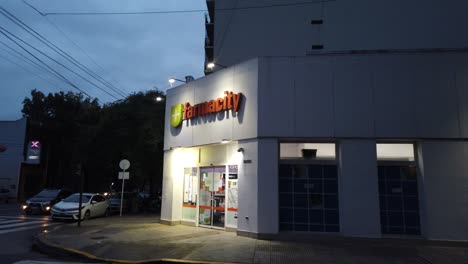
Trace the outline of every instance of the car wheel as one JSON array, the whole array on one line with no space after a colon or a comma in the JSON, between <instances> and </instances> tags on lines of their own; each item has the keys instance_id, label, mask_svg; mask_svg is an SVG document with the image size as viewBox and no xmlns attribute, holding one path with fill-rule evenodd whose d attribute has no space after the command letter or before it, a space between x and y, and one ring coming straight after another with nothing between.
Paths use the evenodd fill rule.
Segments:
<instances>
[{"instance_id":1,"label":"car wheel","mask_svg":"<svg viewBox=\"0 0 468 264\"><path fill-rule=\"evenodd\" d=\"M83 220L89 220L91 216L90 212L88 209L85 213Z\"/></svg>"}]
</instances>

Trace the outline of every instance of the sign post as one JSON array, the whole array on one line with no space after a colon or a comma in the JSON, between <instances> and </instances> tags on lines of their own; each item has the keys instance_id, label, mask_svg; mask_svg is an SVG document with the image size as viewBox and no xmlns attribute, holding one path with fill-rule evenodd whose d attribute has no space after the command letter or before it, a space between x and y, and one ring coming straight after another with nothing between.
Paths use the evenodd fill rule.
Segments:
<instances>
[{"instance_id":1,"label":"sign post","mask_svg":"<svg viewBox=\"0 0 468 264\"><path fill-rule=\"evenodd\" d=\"M129 175L128 171L126 174L126 170L130 167L130 162L127 160L125 159L120 161L119 166L123 171L123 173L119 173L119 179L122 178L122 186L121 199L120 212L120 216L122 216L123 203L124 189L124 185L125 179L129 179Z\"/></svg>"}]
</instances>

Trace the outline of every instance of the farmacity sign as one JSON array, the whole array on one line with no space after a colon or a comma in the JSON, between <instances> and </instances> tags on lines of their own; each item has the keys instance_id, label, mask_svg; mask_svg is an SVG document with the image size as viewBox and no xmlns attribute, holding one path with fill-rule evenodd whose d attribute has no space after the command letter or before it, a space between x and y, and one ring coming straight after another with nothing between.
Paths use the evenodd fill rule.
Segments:
<instances>
[{"instance_id":1,"label":"farmacity sign","mask_svg":"<svg viewBox=\"0 0 468 264\"><path fill-rule=\"evenodd\" d=\"M171 107L171 127L177 127L181 125L183 120L187 120L192 119L199 117L224 111L232 110L234 113L238 112L243 95L241 92L236 94L230 91L224 91L225 96L215 99L193 105L188 102L184 104L176 104Z\"/></svg>"}]
</instances>

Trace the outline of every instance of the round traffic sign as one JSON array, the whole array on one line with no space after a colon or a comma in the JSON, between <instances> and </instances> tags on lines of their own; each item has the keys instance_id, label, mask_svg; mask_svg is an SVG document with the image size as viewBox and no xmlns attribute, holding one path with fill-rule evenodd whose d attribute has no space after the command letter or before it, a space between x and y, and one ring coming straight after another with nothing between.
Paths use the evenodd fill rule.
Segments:
<instances>
[{"instance_id":1,"label":"round traffic sign","mask_svg":"<svg viewBox=\"0 0 468 264\"><path fill-rule=\"evenodd\" d=\"M124 159L125 160L121 160L119 164L119 167L123 170L127 170L130 166L130 162L128 160Z\"/></svg>"}]
</instances>

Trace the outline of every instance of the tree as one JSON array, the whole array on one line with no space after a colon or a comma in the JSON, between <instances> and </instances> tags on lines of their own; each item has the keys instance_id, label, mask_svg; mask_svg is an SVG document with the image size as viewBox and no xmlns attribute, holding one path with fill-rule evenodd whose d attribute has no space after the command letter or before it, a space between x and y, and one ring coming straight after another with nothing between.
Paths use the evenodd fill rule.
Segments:
<instances>
[{"instance_id":1,"label":"tree","mask_svg":"<svg viewBox=\"0 0 468 264\"><path fill-rule=\"evenodd\" d=\"M126 186L130 189L149 189L153 194L157 188L161 186L162 177L164 128L165 104L154 100L159 96L164 96L162 92L156 91L151 91L147 92L141 92L133 94L124 100L109 104L103 107L99 128L95 139L92 145L94 149L90 154L93 171L97 172L101 175L100 179L105 181L99 184L109 186L112 182L121 183L117 179L119 169L118 162L122 159L127 159L131 161L130 180Z\"/></svg>"},{"instance_id":2,"label":"tree","mask_svg":"<svg viewBox=\"0 0 468 264\"><path fill-rule=\"evenodd\" d=\"M85 191L103 192L107 190L111 182L117 182L118 164L121 159L125 158L131 161L129 189L149 189L153 194L161 184L162 179L164 118L165 104L155 100L157 96L165 97L161 91L152 91L135 93L122 100L101 106L96 99L92 100L71 92L44 95L41 91L33 90L30 98L26 98L23 102L23 115L29 118L30 124L30 135L41 140L44 147L44 152L49 153L47 187L66 187L76 190L79 185L78 179L75 175L78 164L82 165L85 171Z\"/></svg>"},{"instance_id":3,"label":"tree","mask_svg":"<svg viewBox=\"0 0 468 264\"><path fill-rule=\"evenodd\" d=\"M29 121L29 130L28 134L32 137L41 140L43 147L43 161L47 158L48 170L47 186L52 187L65 187L72 188L77 185L77 180L75 176L76 164L85 162L87 147L91 138L99 123L101 108L96 99L92 100L88 98L84 98L82 94L77 94L70 92L66 93L62 92L45 95L41 91L33 90L31 93L31 98L25 98L23 102L23 116L27 117Z\"/></svg>"}]
</instances>

